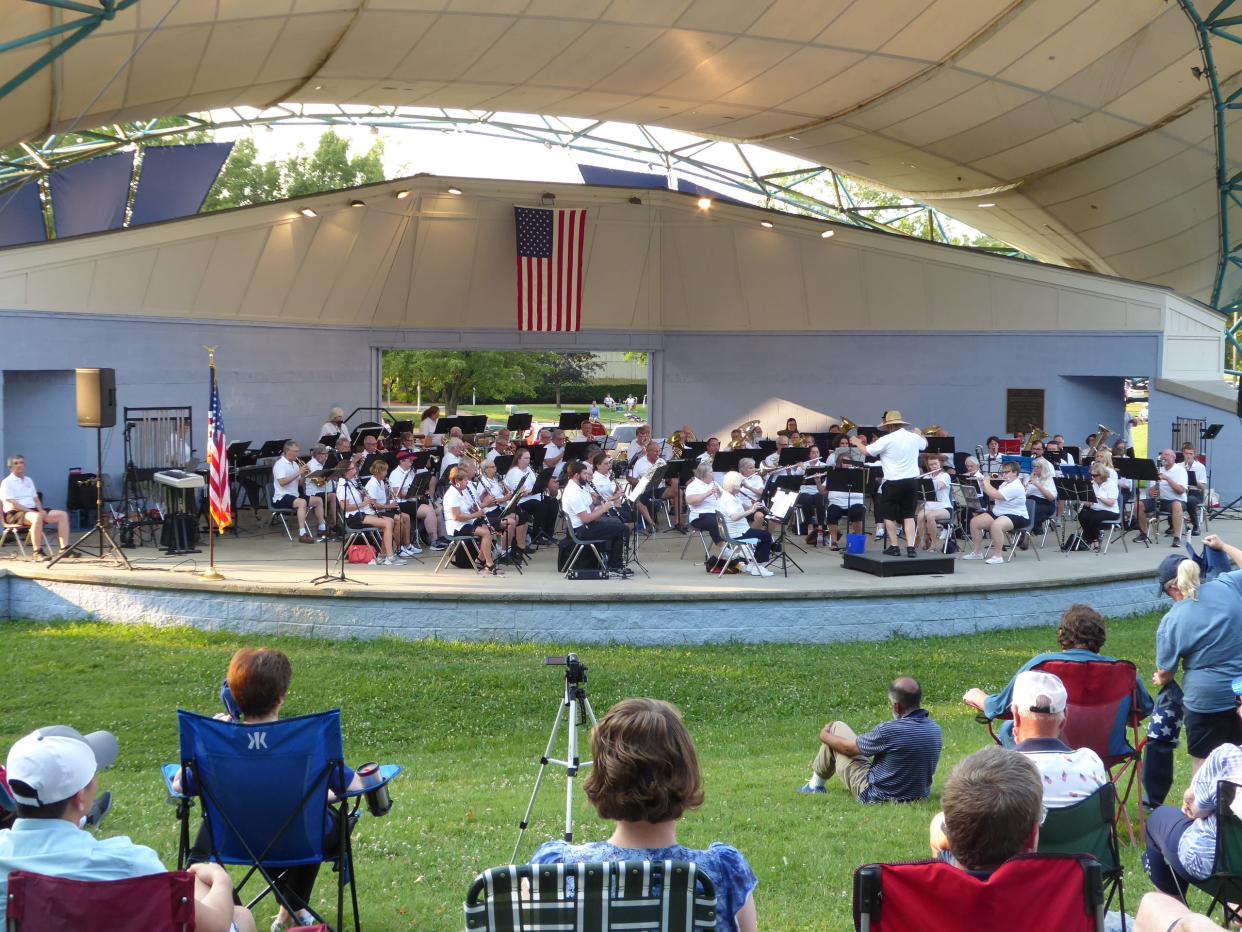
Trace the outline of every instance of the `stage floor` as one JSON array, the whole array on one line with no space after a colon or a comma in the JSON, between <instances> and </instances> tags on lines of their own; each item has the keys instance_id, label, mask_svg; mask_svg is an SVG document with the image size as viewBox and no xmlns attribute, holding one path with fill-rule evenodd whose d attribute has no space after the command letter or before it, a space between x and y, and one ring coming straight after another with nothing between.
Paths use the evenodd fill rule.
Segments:
<instances>
[{"instance_id":1,"label":"stage floor","mask_svg":"<svg viewBox=\"0 0 1242 932\"><path fill-rule=\"evenodd\" d=\"M1107 555L1060 553L1051 537L1039 560L1032 551L1019 552L1010 565L957 560L952 574L880 578L844 568L840 554L823 548L790 549L804 570L767 578L707 575L696 535L681 559L686 537L667 531L644 542L639 555L650 573L627 580L567 580L555 568L555 548L543 548L521 574L512 568L498 578L452 567L433 573L440 554L428 551L405 567L347 566L347 575L357 583L309 584L324 571L324 546L289 543L280 527L266 531L244 525L240 535L217 537L216 565L224 581L202 580L208 554L169 556L150 546L125 551L135 567L132 572L90 559L63 561L55 566L18 560L11 544L0 551L0 617L42 619L91 617L254 630L287 630L326 636L374 636L378 634L456 639L564 638L589 633L597 639L650 643L764 640L822 641L1046 623L1074 601L1084 601L1113 616L1146 611L1161 604L1154 582L1154 567L1173 550L1166 541L1150 548L1130 543L1128 554L1117 542ZM1231 542L1242 542L1242 524L1219 520L1212 530ZM583 614L601 623L584 630L568 616ZM396 617L376 618L381 605Z\"/></svg>"}]
</instances>

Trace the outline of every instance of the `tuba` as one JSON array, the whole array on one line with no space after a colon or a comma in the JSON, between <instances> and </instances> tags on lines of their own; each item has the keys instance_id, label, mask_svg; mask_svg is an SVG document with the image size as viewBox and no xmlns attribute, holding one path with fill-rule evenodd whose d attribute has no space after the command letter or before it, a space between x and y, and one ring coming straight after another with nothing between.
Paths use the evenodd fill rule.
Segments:
<instances>
[{"instance_id":1,"label":"tuba","mask_svg":"<svg viewBox=\"0 0 1242 932\"><path fill-rule=\"evenodd\" d=\"M1031 426L1029 437L1027 437L1025 449L1029 450L1037 443L1042 443L1049 435L1047 431L1039 427Z\"/></svg>"},{"instance_id":2,"label":"tuba","mask_svg":"<svg viewBox=\"0 0 1242 932\"><path fill-rule=\"evenodd\" d=\"M673 451L675 458L679 460L684 458L684 444L682 432L679 428L673 432L669 439L669 444Z\"/></svg>"},{"instance_id":3,"label":"tuba","mask_svg":"<svg viewBox=\"0 0 1242 932\"><path fill-rule=\"evenodd\" d=\"M741 435L742 440L731 440L729 446L733 450L740 450L746 448L747 444L752 442L753 438L753 433L760 425L760 421L756 418L740 424L736 429Z\"/></svg>"},{"instance_id":4,"label":"tuba","mask_svg":"<svg viewBox=\"0 0 1242 932\"><path fill-rule=\"evenodd\" d=\"M840 424L839 423L840 432L848 435L851 431L855 431L857 428L857 424L851 420L845 417L839 418Z\"/></svg>"},{"instance_id":5,"label":"tuba","mask_svg":"<svg viewBox=\"0 0 1242 932\"><path fill-rule=\"evenodd\" d=\"M1095 450L1106 448L1108 439L1116 433L1113 430L1101 424L1097 424L1097 437Z\"/></svg>"}]
</instances>

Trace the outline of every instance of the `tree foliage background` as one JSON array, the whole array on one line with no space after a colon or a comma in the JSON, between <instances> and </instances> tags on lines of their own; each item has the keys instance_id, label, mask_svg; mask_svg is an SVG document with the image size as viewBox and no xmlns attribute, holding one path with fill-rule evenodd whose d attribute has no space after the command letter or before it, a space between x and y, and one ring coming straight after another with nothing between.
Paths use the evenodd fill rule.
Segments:
<instances>
[{"instance_id":1,"label":"tree foliage background","mask_svg":"<svg viewBox=\"0 0 1242 932\"><path fill-rule=\"evenodd\" d=\"M449 351L420 350L392 350L384 353L382 375L385 395L396 401L413 402L417 397L420 384L424 400L436 400L444 406L446 415L452 416L476 391L479 397L506 401L531 401L542 393L554 393L558 405L562 388L584 384L602 369L603 365L592 353Z\"/></svg>"}]
</instances>

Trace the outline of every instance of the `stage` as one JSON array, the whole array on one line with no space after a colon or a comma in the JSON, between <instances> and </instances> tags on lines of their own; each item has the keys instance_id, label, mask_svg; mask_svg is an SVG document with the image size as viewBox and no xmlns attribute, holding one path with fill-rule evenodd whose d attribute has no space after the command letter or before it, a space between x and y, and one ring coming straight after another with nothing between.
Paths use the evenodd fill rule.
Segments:
<instances>
[{"instance_id":1,"label":"stage","mask_svg":"<svg viewBox=\"0 0 1242 932\"><path fill-rule=\"evenodd\" d=\"M790 552L806 572L768 578L706 574L697 536L679 560L686 537L667 531L642 544L640 555L652 578L568 581L555 570L555 549L543 548L520 576L512 567L500 579L450 567L434 575L438 552L404 567L348 566L347 574L358 583L311 585L309 581L323 572L323 546L288 543L280 527L265 531L246 525L239 536L217 537L216 563L225 580L213 582L198 577L207 564L207 553L173 557L149 546L125 551L136 568L131 572L91 560L63 561L55 566L18 560L12 544L0 550L0 619L45 621L86 619L159 625L192 625L201 629L332 638L398 637L408 639L530 641L572 645L616 642L643 645L780 642L819 643L965 633L1053 624L1068 605L1083 601L1109 617L1121 617L1161 607L1154 580L1155 565L1172 550L1167 541L1148 549L1132 543L1128 554L1116 543L1108 555L1060 553L1050 542L1037 561L1033 552L1019 552L1010 565L957 560L953 574L880 578L843 568L841 555L822 548ZM1242 524L1218 520L1212 530L1231 542L1242 542ZM868 552L879 550L878 541L868 540Z\"/></svg>"}]
</instances>

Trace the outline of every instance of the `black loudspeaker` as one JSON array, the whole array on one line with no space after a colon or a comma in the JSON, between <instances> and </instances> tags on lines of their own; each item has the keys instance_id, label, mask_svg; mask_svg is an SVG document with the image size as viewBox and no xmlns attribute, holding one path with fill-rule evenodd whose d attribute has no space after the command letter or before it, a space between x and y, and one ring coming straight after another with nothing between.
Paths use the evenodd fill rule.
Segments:
<instances>
[{"instance_id":1,"label":"black loudspeaker","mask_svg":"<svg viewBox=\"0 0 1242 932\"><path fill-rule=\"evenodd\" d=\"M1237 416L1242 420L1242 380L1239 380L1236 408Z\"/></svg>"},{"instance_id":2,"label":"black loudspeaker","mask_svg":"<svg viewBox=\"0 0 1242 932\"><path fill-rule=\"evenodd\" d=\"M111 368L101 369L76 369L76 401L78 426L87 427L110 428L116 425L116 401L115 370Z\"/></svg>"}]
</instances>

